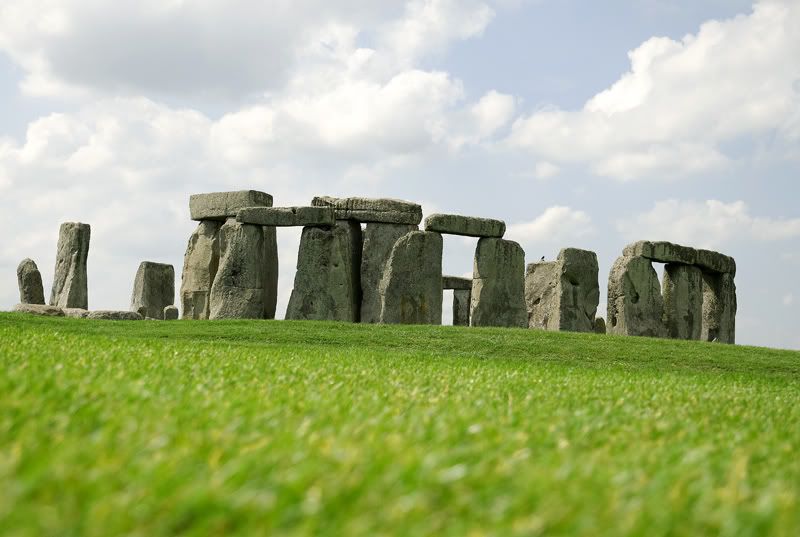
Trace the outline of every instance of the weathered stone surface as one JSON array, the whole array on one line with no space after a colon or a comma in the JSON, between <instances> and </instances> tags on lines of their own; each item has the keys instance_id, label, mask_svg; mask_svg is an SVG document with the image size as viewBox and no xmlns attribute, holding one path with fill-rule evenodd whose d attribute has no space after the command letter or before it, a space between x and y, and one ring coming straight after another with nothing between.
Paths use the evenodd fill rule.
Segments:
<instances>
[{"instance_id":1,"label":"weathered stone surface","mask_svg":"<svg viewBox=\"0 0 800 537\"><path fill-rule=\"evenodd\" d=\"M265 271L266 265L263 227L259 226L239 223L230 217L221 227L219 233L219 249L220 253L219 264L211 289L209 319L260 319L265 317Z\"/></svg>"},{"instance_id":2,"label":"weathered stone surface","mask_svg":"<svg viewBox=\"0 0 800 537\"><path fill-rule=\"evenodd\" d=\"M521 246L516 242L497 238L480 238L475 252L471 298L470 326L527 327L528 321L524 290L525 269L524 252Z\"/></svg>"},{"instance_id":3,"label":"weathered stone surface","mask_svg":"<svg viewBox=\"0 0 800 537\"><path fill-rule=\"evenodd\" d=\"M43 316L64 316L64 312L62 308L59 307L41 304L35 304L21 303L14 306L14 311L17 312L25 313Z\"/></svg>"},{"instance_id":4,"label":"weathered stone surface","mask_svg":"<svg viewBox=\"0 0 800 537\"><path fill-rule=\"evenodd\" d=\"M594 324L594 332L597 334L606 334L606 324L604 318L600 317L596 317Z\"/></svg>"},{"instance_id":5,"label":"weathered stone surface","mask_svg":"<svg viewBox=\"0 0 800 537\"><path fill-rule=\"evenodd\" d=\"M421 206L415 203L402 200L383 198L376 199L355 197L345 198L338 198L327 196L313 197L312 206L321 207L333 207L335 211L335 218L339 220L354 220L360 222L388 223L417 225L421 222L422 216Z\"/></svg>"},{"instance_id":6,"label":"weathered stone surface","mask_svg":"<svg viewBox=\"0 0 800 537\"><path fill-rule=\"evenodd\" d=\"M64 308L63 310L66 317L75 318L87 318L89 311L81 308Z\"/></svg>"},{"instance_id":7,"label":"weathered stone surface","mask_svg":"<svg viewBox=\"0 0 800 537\"><path fill-rule=\"evenodd\" d=\"M33 260L26 258L17 266L17 274L20 299L20 303L27 304L45 304L43 287L41 274L36 264Z\"/></svg>"},{"instance_id":8,"label":"weathered stone surface","mask_svg":"<svg viewBox=\"0 0 800 537\"><path fill-rule=\"evenodd\" d=\"M264 276L264 307L265 305L264 316L267 319L275 319L278 290L279 265L276 228L272 226L263 226L264 238L265 259Z\"/></svg>"},{"instance_id":9,"label":"weathered stone surface","mask_svg":"<svg viewBox=\"0 0 800 537\"><path fill-rule=\"evenodd\" d=\"M381 306L381 296L379 287L390 255L395 243L403 236L411 231L417 230L417 226L409 224L394 224L370 222L366 224L363 234L363 244L360 273L362 294L360 318L361 323L376 323L380 322Z\"/></svg>"},{"instance_id":10,"label":"weathered stone surface","mask_svg":"<svg viewBox=\"0 0 800 537\"><path fill-rule=\"evenodd\" d=\"M90 311L86 316L87 319L99 320L122 321L136 321L143 320L143 317L136 312L128 311L100 310L95 311Z\"/></svg>"},{"instance_id":11,"label":"weathered stone surface","mask_svg":"<svg viewBox=\"0 0 800 537\"><path fill-rule=\"evenodd\" d=\"M443 289L464 290L471 290L472 286L472 279L463 277L453 276L449 276L445 275L442 279L442 285Z\"/></svg>"},{"instance_id":12,"label":"weathered stone surface","mask_svg":"<svg viewBox=\"0 0 800 537\"><path fill-rule=\"evenodd\" d=\"M716 341L731 344L735 344L735 319L737 308L736 288L733 274L725 273L703 272L703 304L701 334L701 339L705 341Z\"/></svg>"},{"instance_id":13,"label":"weathered stone surface","mask_svg":"<svg viewBox=\"0 0 800 537\"><path fill-rule=\"evenodd\" d=\"M526 271L525 288L525 295L528 314L528 324L530 328L558 331L592 332L594 328L594 321L599 301L598 266L596 254L590 251L573 248L565 248L560 251L556 261L529 264Z\"/></svg>"},{"instance_id":14,"label":"weathered stone surface","mask_svg":"<svg viewBox=\"0 0 800 537\"><path fill-rule=\"evenodd\" d=\"M702 322L703 302L703 283L702 272L698 267L675 263L665 264L662 288L662 294L664 302L664 320L666 324L667 337L677 339L696 340L700 339Z\"/></svg>"},{"instance_id":15,"label":"weathered stone surface","mask_svg":"<svg viewBox=\"0 0 800 537\"><path fill-rule=\"evenodd\" d=\"M173 305L169 305L164 308L163 313L163 320L177 320L179 317L179 312L177 307Z\"/></svg>"},{"instance_id":16,"label":"weathered stone surface","mask_svg":"<svg viewBox=\"0 0 800 537\"><path fill-rule=\"evenodd\" d=\"M356 222L346 221L338 221L334 227L305 227L302 232L294 284L287 309L286 318L293 320L329 320L349 322L358 322L361 299L361 290L359 278L361 262L362 241L360 225Z\"/></svg>"},{"instance_id":17,"label":"weathered stone surface","mask_svg":"<svg viewBox=\"0 0 800 537\"><path fill-rule=\"evenodd\" d=\"M425 230L455 235L478 237L499 238L504 235L506 226L503 221L491 219L465 216L450 214L432 214L425 219Z\"/></svg>"},{"instance_id":18,"label":"weathered stone surface","mask_svg":"<svg viewBox=\"0 0 800 537\"><path fill-rule=\"evenodd\" d=\"M87 261L90 239L90 225L82 223L67 222L60 225L53 285L50 300L50 305L61 307L71 307L88 309Z\"/></svg>"},{"instance_id":19,"label":"weathered stone surface","mask_svg":"<svg viewBox=\"0 0 800 537\"><path fill-rule=\"evenodd\" d=\"M236 217L238 222L258 225L287 227L292 226L332 226L335 220L333 207L312 207L259 207L245 208L238 211Z\"/></svg>"},{"instance_id":20,"label":"weathered stone surface","mask_svg":"<svg viewBox=\"0 0 800 537\"><path fill-rule=\"evenodd\" d=\"M224 221L228 218L235 217L240 209L252 207L272 207L273 199L271 195L263 192L251 190L220 192L190 195L190 214L192 220L211 220Z\"/></svg>"},{"instance_id":21,"label":"weathered stone surface","mask_svg":"<svg viewBox=\"0 0 800 537\"><path fill-rule=\"evenodd\" d=\"M150 317L163 320L164 307L174 304L175 292L175 277L173 265L145 261L140 264L135 277L130 309L139 313L144 317Z\"/></svg>"},{"instance_id":22,"label":"weathered stone surface","mask_svg":"<svg viewBox=\"0 0 800 537\"><path fill-rule=\"evenodd\" d=\"M655 261L662 263L679 263L691 265L695 264L697 260L697 251L693 248L680 245L664 241L638 241L625 247L623 251L623 256L632 257L640 256Z\"/></svg>"},{"instance_id":23,"label":"weathered stone surface","mask_svg":"<svg viewBox=\"0 0 800 537\"><path fill-rule=\"evenodd\" d=\"M212 221L201 221L190 237L185 254L180 295L183 318L188 319L209 319L210 294L211 287L219 265L219 248L218 235L221 223Z\"/></svg>"},{"instance_id":24,"label":"weathered stone surface","mask_svg":"<svg viewBox=\"0 0 800 537\"><path fill-rule=\"evenodd\" d=\"M441 235L435 232L411 231L399 239L392 248L380 286L381 300L381 322L386 323L441 325L443 296L442 287L442 257L443 241Z\"/></svg>"},{"instance_id":25,"label":"weathered stone surface","mask_svg":"<svg viewBox=\"0 0 800 537\"><path fill-rule=\"evenodd\" d=\"M663 321L664 309L659 280L650 260L639 256L632 257L622 256L615 261L610 273L608 287L607 333L613 334L639 336L666 337L666 330Z\"/></svg>"},{"instance_id":26,"label":"weathered stone surface","mask_svg":"<svg viewBox=\"0 0 800 537\"><path fill-rule=\"evenodd\" d=\"M462 289L453 289L453 326L470 326L471 293L471 288L466 290Z\"/></svg>"},{"instance_id":27,"label":"weathered stone surface","mask_svg":"<svg viewBox=\"0 0 800 537\"><path fill-rule=\"evenodd\" d=\"M697 265L701 267L704 271L710 271L720 273L728 273L735 277L736 271L736 264L734 258L717 252L701 249L697 249Z\"/></svg>"}]
</instances>

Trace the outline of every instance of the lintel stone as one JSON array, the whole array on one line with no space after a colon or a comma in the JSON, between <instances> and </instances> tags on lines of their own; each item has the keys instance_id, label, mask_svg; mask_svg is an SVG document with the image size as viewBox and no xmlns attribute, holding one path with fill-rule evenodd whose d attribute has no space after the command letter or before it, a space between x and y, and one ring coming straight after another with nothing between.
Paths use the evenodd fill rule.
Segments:
<instances>
[{"instance_id":1,"label":"lintel stone","mask_svg":"<svg viewBox=\"0 0 800 537\"><path fill-rule=\"evenodd\" d=\"M455 276L443 276L442 281L442 289L463 290L471 290L472 286L472 278L468 278Z\"/></svg>"},{"instance_id":2,"label":"lintel stone","mask_svg":"<svg viewBox=\"0 0 800 537\"><path fill-rule=\"evenodd\" d=\"M638 241L625 247L622 254L627 257L635 257L639 256L654 261L662 263L679 263L689 265L694 265L697 261L697 251L693 248L680 245L664 241Z\"/></svg>"},{"instance_id":3,"label":"lintel stone","mask_svg":"<svg viewBox=\"0 0 800 537\"><path fill-rule=\"evenodd\" d=\"M252 190L241 190L243 191L221 192L190 195L190 214L192 220L212 220L223 221L230 217L235 217L240 209L252 207L272 207L273 199L271 195L263 192Z\"/></svg>"},{"instance_id":4,"label":"lintel stone","mask_svg":"<svg viewBox=\"0 0 800 537\"><path fill-rule=\"evenodd\" d=\"M402 200L383 198L363 198L359 197L339 198L327 196L318 196L313 198L311 205L315 207L334 207L336 220L350 220L367 223L387 223L417 225L422 221L422 210L419 204Z\"/></svg>"},{"instance_id":5,"label":"lintel stone","mask_svg":"<svg viewBox=\"0 0 800 537\"><path fill-rule=\"evenodd\" d=\"M333 226L335 222L334 209L329 207L251 207L240 209L236 216L238 222L242 223L269 226L287 227L322 226Z\"/></svg>"},{"instance_id":6,"label":"lintel stone","mask_svg":"<svg viewBox=\"0 0 800 537\"><path fill-rule=\"evenodd\" d=\"M425 230L448 234L486 238L500 238L504 235L506 226L503 221L491 219L465 216L450 214L432 214L425 219Z\"/></svg>"}]
</instances>

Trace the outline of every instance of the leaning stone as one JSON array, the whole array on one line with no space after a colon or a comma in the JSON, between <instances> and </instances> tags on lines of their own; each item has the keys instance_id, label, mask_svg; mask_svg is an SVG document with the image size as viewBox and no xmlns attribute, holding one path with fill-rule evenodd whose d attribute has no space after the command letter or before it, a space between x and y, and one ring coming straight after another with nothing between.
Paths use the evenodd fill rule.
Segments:
<instances>
[{"instance_id":1,"label":"leaning stone","mask_svg":"<svg viewBox=\"0 0 800 537\"><path fill-rule=\"evenodd\" d=\"M500 238L504 235L506 226L503 221L491 219L448 214L432 214L425 219L425 230L448 234L477 237Z\"/></svg>"},{"instance_id":2,"label":"leaning stone","mask_svg":"<svg viewBox=\"0 0 800 537\"><path fill-rule=\"evenodd\" d=\"M163 320L177 320L179 317L179 312L177 307L173 305L169 305L164 308L163 313Z\"/></svg>"},{"instance_id":3,"label":"leaning stone","mask_svg":"<svg viewBox=\"0 0 800 537\"><path fill-rule=\"evenodd\" d=\"M36 264L33 260L26 258L18 265L17 272L18 283L20 298L20 303L27 304L37 304L41 305L45 304L43 287L41 274Z\"/></svg>"},{"instance_id":4,"label":"leaning stone","mask_svg":"<svg viewBox=\"0 0 800 537\"><path fill-rule=\"evenodd\" d=\"M623 251L623 256L632 257L640 256L661 263L680 263L690 265L696 264L697 258L697 251L693 248L680 245L664 241L639 241L625 247Z\"/></svg>"},{"instance_id":5,"label":"leaning stone","mask_svg":"<svg viewBox=\"0 0 800 537\"><path fill-rule=\"evenodd\" d=\"M333 207L335 211L335 219L340 220L354 220L359 222L388 223L399 224L418 225L422 218L421 206L415 203L402 200L382 198L375 199L354 197L348 198L338 198L327 196L313 197L312 206L321 207Z\"/></svg>"},{"instance_id":6,"label":"leaning stone","mask_svg":"<svg viewBox=\"0 0 800 537\"><path fill-rule=\"evenodd\" d=\"M90 239L90 225L81 223L67 222L60 225L53 285L50 300L50 305L61 307L88 308L87 262Z\"/></svg>"},{"instance_id":7,"label":"leaning stone","mask_svg":"<svg viewBox=\"0 0 800 537\"><path fill-rule=\"evenodd\" d=\"M638 336L666 337L666 330L662 320L664 311L663 299L660 290L660 283L650 260L640 256L632 257L622 256L615 261L610 273L608 285L608 294L607 331L611 334Z\"/></svg>"},{"instance_id":8,"label":"leaning stone","mask_svg":"<svg viewBox=\"0 0 800 537\"><path fill-rule=\"evenodd\" d=\"M98 310L88 312L86 318L96 320L125 321L134 321L143 320L143 317L136 312L128 311Z\"/></svg>"},{"instance_id":9,"label":"leaning stone","mask_svg":"<svg viewBox=\"0 0 800 537\"><path fill-rule=\"evenodd\" d=\"M294 284L287 309L286 319L295 320L326 320L350 322L358 322L361 299L359 277L362 247L360 225L356 222L338 221L333 228L305 227L302 232Z\"/></svg>"},{"instance_id":10,"label":"leaning stone","mask_svg":"<svg viewBox=\"0 0 800 537\"><path fill-rule=\"evenodd\" d=\"M27 313L35 315L57 317L61 317L65 315L63 309L59 307L41 304L34 304L23 303L15 305L14 309L15 312Z\"/></svg>"},{"instance_id":11,"label":"leaning stone","mask_svg":"<svg viewBox=\"0 0 800 537\"><path fill-rule=\"evenodd\" d=\"M525 266L523 249L517 242L496 238L480 238L475 253L474 263L470 319L471 326L527 327L528 321L524 292Z\"/></svg>"},{"instance_id":12,"label":"leaning stone","mask_svg":"<svg viewBox=\"0 0 800 537\"><path fill-rule=\"evenodd\" d=\"M63 310L66 317L75 318L87 318L89 311L81 308L64 308Z\"/></svg>"},{"instance_id":13,"label":"leaning stone","mask_svg":"<svg viewBox=\"0 0 800 537\"><path fill-rule=\"evenodd\" d=\"M360 323L376 323L380 322L381 306L381 296L379 287L390 255L395 243L408 232L417 230L417 226L408 224L394 224L370 222L366 224L363 234L363 242L360 273L362 297L361 302Z\"/></svg>"},{"instance_id":14,"label":"leaning stone","mask_svg":"<svg viewBox=\"0 0 800 537\"><path fill-rule=\"evenodd\" d=\"M736 288L733 274L725 273L703 272L703 303L701 337L702 341L716 341L731 344L735 344L735 319L737 308Z\"/></svg>"},{"instance_id":15,"label":"leaning stone","mask_svg":"<svg viewBox=\"0 0 800 537\"><path fill-rule=\"evenodd\" d=\"M453 326L470 326L470 321L471 289L453 289Z\"/></svg>"},{"instance_id":16,"label":"leaning stone","mask_svg":"<svg viewBox=\"0 0 800 537\"><path fill-rule=\"evenodd\" d=\"M472 286L472 278L467 278L455 276L443 276L442 281L442 285L443 289L462 290L471 290Z\"/></svg>"},{"instance_id":17,"label":"leaning stone","mask_svg":"<svg viewBox=\"0 0 800 537\"><path fill-rule=\"evenodd\" d=\"M260 319L265 317L265 270L266 266L263 228L259 226L239 223L230 217L220 229L219 234L220 262L211 288L209 319Z\"/></svg>"},{"instance_id":18,"label":"leaning stone","mask_svg":"<svg viewBox=\"0 0 800 537\"><path fill-rule=\"evenodd\" d=\"M211 287L219 265L219 250L218 235L221 223L212 221L201 221L190 237L185 254L180 294L183 319L208 319Z\"/></svg>"},{"instance_id":19,"label":"leaning stone","mask_svg":"<svg viewBox=\"0 0 800 537\"><path fill-rule=\"evenodd\" d=\"M135 277L130 309L137 312L144 317L150 317L163 320L164 307L174 304L175 292L175 280L174 269L172 265L145 261L140 264Z\"/></svg>"},{"instance_id":20,"label":"leaning stone","mask_svg":"<svg viewBox=\"0 0 800 537\"><path fill-rule=\"evenodd\" d=\"M258 207L246 208L239 210L236 216L237 220L242 223L270 226L279 226L283 227L294 226L332 226L334 222L334 209L330 207Z\"/></svg>"},{"instance_id":21,"label":"leaning stone","mask_svg":"<svg viewBox=\"0 0 800 537\"><path fill-rule=\"evenodd\" d=\"M734 258L714 251L699 249L697 252L697 265L701 267L704 271L710 271L720 273L728 273L735 277L736 271L736 264Z\"/></svg>"},{"instance_id":22,"label":"leaning stone","mask_svg":"<svg viewBox=\"0 0 800 537\"><path fill-rule=\"evenodd\" d=\"M667 336L674 339L699 340L701 335L703 304L703 284L702 271L697 267L675 263L665 264L663 281L664 319L666 324Z\"/></svg>"},{"instance_id":23,"label":"leaning stone","mask_svg":"<svg viewBox=\"0 0 800 537\"><path fill-rule=\"evenodd\" d=\"M240 209L252 207L272 207L273 199L271 195L263 192L251 190L220 192L190 195L190 215L192 220L211 220L224 221L228 218L236 217L237 213Z\"/></svg>"},{"instance_id":24,"label":"leaning stone","mask_svg":"<svg viewBox=\"0 0 800 537\"><path fill-rule=\"evenodd\" d=\"M606 334L606 324L604 318L600 317L596 317L594 324L594 333L599 334Z\"/></svg>"},{"instance_id":25,"label":"leaning stone","mask_svg":"<svg viewBox=\"0 0 800 537\"><path fill-rule=\"evenodd\" d=\"M433 232L411 231L399 239L392 248L380 286L381 300L381 313L380 322L396 324L425 324L440 325L442 316L442 257L443 241L441 235Z\"/></svg>"}]
</instances>

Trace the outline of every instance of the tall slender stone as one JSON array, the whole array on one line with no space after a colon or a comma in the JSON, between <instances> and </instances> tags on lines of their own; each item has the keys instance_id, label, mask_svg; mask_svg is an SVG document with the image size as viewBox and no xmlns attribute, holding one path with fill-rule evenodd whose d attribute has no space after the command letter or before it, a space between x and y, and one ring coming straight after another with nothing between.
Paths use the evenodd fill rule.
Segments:
<instances>
[{"instance_id":1,"label":"tall slender stone","mask_svg":"<svg viewBox=\"0 0 800 537\"><path fill-rule=\"evenodd\" d=\"M607 333L612 334L637 336L666 337L666 330L663 321L664 306L658 277L649 259L638 256L622 256L615 261L609 276L608 289Z\"/></svg>"},{"instance_id":2,"label":"tall slender stone","mask_svg":"<svg viewBox=\"0 0 800 537\"><path fill-rule=\"evenodd\" d=\"M703 283L702 272L698 267L676 263L670 263L665 265L662 285L664 305L664 317L668 337L676 339L696 340L700 339L701 333L703 305Z\"/></svg>"},{"instance_id":3,"label":"tall slender stone","mask_svg":"<svg viewBox=\"0 0 800 537\"><path fill-rule=\"evenodd\" d=\"M50 300L50 305L65 308L77 308L88 309L87 261L90 239L90 228L88 224L73 222L61 223L59 234L53 284Z\"/></svg>"},{"instance_id":4,"label":"tall slender stone","mask_svg":"<svg viewBox=\"0 0 800 537\"><path fill-rule=\"evenodd\" d=\"M358 222L341 220L333 227L305 227L302 232L294 284L287 309L286 318L292 320L328 320L350 322L358 322L361 299L360 273L362 245L361 228Z\"/></svg>"},{"instance_id":5,"label":"tall slender stone","mask_svg":"<svg viewBox=\"0 0 800 537\"><path fill-rule=\"evenodd\" d=\"M380 323L418 324L441 325L442 311L442 256L443 242L441 234L435 232L411 231L396 241L389 256L380 286L381 302L381 312Z\"/></svg>"},{"instance_id":6,"label":"tall slender stone","mask_svg":"<svg viewBox=\"0 0 800 537\"><path fill-rule=\"evenodd\" d=\"M497 238L480 238L475 252L471 301L470 322L472 326L527 327L528 319L524 295L524 282L525 274L524 251L517 242Z\"/></svg>"},{"instance_id":7,"label":"tall slender stone","mask_svg":"<svg viewBox=\"0 0 800 537\"><path fill-rule=\"evenodd\" d=\"M408 224L374 223L367 223L363 235L363 245L360 272L362 297L360 319L362 323L376 323L380 322L381 306L381 296L379 287L390 255L394 245L398 239L411 231L417 230L417 226Z\"/></svg>"},{"instance_id":8,"label":"tall slender stone","mask_svg":"<svg viewBox=\"0 0 800 537\"><path fill-rule=\"evenodd\" d=\"M219 264L219 246L218 235L222 223L215 221L201 221L189 239L184 259L181 288L180 292L182 315L184 319L208 319L210 311L210 292Z\"/></svg>"},{"instance_id":9,"label":"tall slender stone","mask_svg":"<svg viewBox=\"0 0 800 537\"><path fill-rule=\"evenodd\" d=\"M220 254L219 265L211 288L209 319L260 319L265 317L265 269L266 265L264 241L264 231L262 226L237 223L234 218L229 218L221 227L219 233L219 248Z\"/></svg>"},{"instance_id":10,"label":"tall slender stone","mask_svg":"<svg viewBox=\"0 0 800 537\"><path fill-rule=\"evenodd\" d=\"M453 326L470 326L471 290L455 289L453 291Z\"/></svg>"},{"instance_id":11,"label":"tall slender stone","mask_svg":"<svg viewBox=\"0 0 800 537\"><path fill-rule=\"evenodd\" d=\"M275 319L278 290L279 265L276 228L272 226L263 226L264 242L264 258L265 262L264 271L264 318L269 319Z\"/></svg>"},{"instance_id":12,"label":"tall slender stone","mask_svg":"<svg viewBox=\"0 0 800 537\"><path fill-rule=\"evenodd\" d=\"M701 334L701 339L705 341L716 341L731 344L735 344L735 319L737 308L736 288L733 274L729 273L703 272L703 304Z\"/></svg>"},{"instance_id":13,"label":"tall slender stone","mask_svg":"<svg viewBox=\"0 0 800 537\"><path fill-rule=\"evenodd\" d=\"M136 273L131 301L131 311L139 312L144 318L164 319L164 309L174 303L175 293L175 277L173 265L145 261L141 263ZM141 312L142 307L145 313Z\"/></svg>"},{"instance_id":14,"label":"tall slender stone","mask_svg":"<svg viewBox=\"0 0 800 537\"><path fill-rule=\"evenodd\" d=\"M41 274L36 264L33 260L26 258L18 265L17 272L18 284L20 296L20 303L25 304L36 304L43 305L45 304L43 287Z\"/></svg>"}]
</instances>

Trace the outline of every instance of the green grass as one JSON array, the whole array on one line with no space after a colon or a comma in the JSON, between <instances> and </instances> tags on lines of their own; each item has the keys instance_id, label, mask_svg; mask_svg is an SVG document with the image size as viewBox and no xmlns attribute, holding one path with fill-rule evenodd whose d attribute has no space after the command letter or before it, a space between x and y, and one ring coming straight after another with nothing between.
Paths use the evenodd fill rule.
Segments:
<instances>
[{"instance_id":1,"label":"green grass","mask_svg":"<svg viewBox=\"0 0 800 537\"><path fill-rule=\"evenodd\" d=\"M0 535L289 535L754 535L800 535L800 353L703 343L501 329L354 325L273 321L122 323L0 314Z\"/></svg>"}]
</instances>

